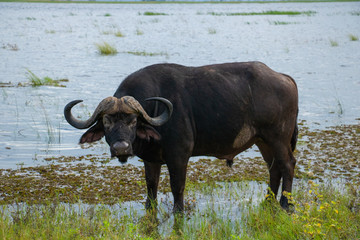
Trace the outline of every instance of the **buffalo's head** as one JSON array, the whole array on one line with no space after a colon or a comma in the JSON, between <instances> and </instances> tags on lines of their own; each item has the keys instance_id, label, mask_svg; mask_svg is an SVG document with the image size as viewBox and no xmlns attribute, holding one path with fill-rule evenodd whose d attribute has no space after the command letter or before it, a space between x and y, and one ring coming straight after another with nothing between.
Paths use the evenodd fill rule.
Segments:
<instances>
[{"instance_id":1,"label":"buffalo's head","mask_svg":"<svg viewBox=\"0 0 360 240\"><path fill-rule=\"evenodd\" d=\"M145 139L149 141L151 137L156 140L160 140L160 134L152 126L160 126L170 119L173 108L171 102L166 99L158 97L149 98L145 100L153 100L162 102L166 105L166 109L161 115L151 118L136 99L130 96L125 96L119 99L115 97L107 97L101 101L90 118L84 121L75 118L71 113L71 108L83 100L76 100L69 103L65 106L64 111L65 118L69 124L78 129L85 129L90 128L84 133L80 139L80 143L92 142L100 140L105 135L106 142L109 144L112 157L117 157L121 163L126 162L128 157L133 155L132 145L136 138Z\"/></svg>"}]
</instances>

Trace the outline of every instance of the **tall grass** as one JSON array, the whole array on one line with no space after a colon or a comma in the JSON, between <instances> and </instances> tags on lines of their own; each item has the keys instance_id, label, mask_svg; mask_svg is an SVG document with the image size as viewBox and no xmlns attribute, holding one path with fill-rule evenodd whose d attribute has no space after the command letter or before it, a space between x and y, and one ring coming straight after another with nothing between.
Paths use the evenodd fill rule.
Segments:
<instances>
[{"instance_id":1,"label":"tall grass","mask_svg":"<svg viewBox=\"0 0 360 240\"><path fill-rule=\"evenodd\" d=\"M65 85L62 85L61 82L66 82L70 81L67 79L63 79L55 80L47 76L41 78L36 75L31 71L28 69L27 69L26 76L31 86L35 87L42 86L46 85L46 86L65 87Z\"/></svg>"},{"instance_id":2,"label":"tall grass","mask_svg":"<svg viewBox=\"0 0 360 240\"><path fill-rule=\"evenodd\" d=\"M100 43L96 44L98 51L101 55L114 55L118 53L117 49L113 46L106 42L102 42L104 43L98 44Z\"/></svg>"},{"instance_id":3,"label":"tall grass","mask_svg":"<svg viewBox=\"0 0 360 240\"><path fill-rule=\"evenodd\" d=\"M359 39L359 37L355 35L351 34L349 34L349 37L350 41L358 41Z\"/></svg>"},{"instance_id":4,"label":"tall grass","mask_svg":"<svg viewBox=\"0 0 360 240\"><path fill-rule=\"evenodd\" d=\"M65 204L56 202L40 205L29 205L22 203L11 205L4 205L0 207L0 239L360 239L360 206L356 195L350 189L339 192L332 185L326 184L320 186L311 181L289 196L296 210L290 214L281 209L277 201L267 200L262 201L259 205L243 202L243 212L234 218L234 211L239 207L236 203L232 206L219 204L219 207L214 207L215 199L203 208L188 208L184 215L169 215L168 206L160 204L158 211L150 211L141 214L132 208L124 207L121 202L111 206L103 205ZM225 187L228 192L234 189Z\"/></svg>"}]
</instances>

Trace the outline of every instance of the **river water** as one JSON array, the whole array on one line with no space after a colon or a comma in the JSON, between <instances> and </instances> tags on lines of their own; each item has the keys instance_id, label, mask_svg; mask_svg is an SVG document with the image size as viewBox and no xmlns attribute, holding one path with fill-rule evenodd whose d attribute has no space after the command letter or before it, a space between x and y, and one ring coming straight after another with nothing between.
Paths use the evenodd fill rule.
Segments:
<instances>
[{"instance_id":1,"label":"river water","mask_svg":"<svg viewBox=\"0 0 360 240\"><path fill-rule=\"evenodd\" d=\"M190 4L91 4L23 3L0 3L0 116L0 168L14 168L20 165L30 166L40 164L43 158L62 155L109 154L108 146L102 142L83 148L76 143L84 131L74 129L64 120L63 111L65 104L74 99L84 99L84 104L77 108L76 115L88 117L101 99L113 94L120 82L129 74L147 65L168 62L192 66L235 61L262 61L275 70L292 76L298 84L300 105L299 119L306 121L310 128L322 128L335 125L355 123L360 114L360 41L351 41L350 35L360 37L360 2L341 3L292 3ZM68 79L63 88L47 86L33 87L17 87L18 83L26 84L28 70L42 78L46 76L56 79ZM235 15L231 13L262 12L271 10L284 11L314 12L312 14L288 15ZM103 56L99 54L95 44L107 42L117 48L118 54L110 56ZM145 12L161 13L165 14L148 16ZM129 163L140 164L135 158ZM114 34L120 32L124 35L120 38ZM132 53L142 53L147 56L140 56Z\"/></svg>"}]
</instances>

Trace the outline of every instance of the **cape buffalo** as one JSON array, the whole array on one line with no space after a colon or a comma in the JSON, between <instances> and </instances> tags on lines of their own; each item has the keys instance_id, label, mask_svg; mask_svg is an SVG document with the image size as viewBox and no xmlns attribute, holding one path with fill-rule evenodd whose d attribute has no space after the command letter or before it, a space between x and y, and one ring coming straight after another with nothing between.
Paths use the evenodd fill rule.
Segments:
<instances>
[{"instance_id":1,"label":"cape buffalo","mask_svg":"<svg viewBox=\"0 0 360 240\"><path fill-rule=\"evenodd\" d=\"M149 66L132 73L120 84L113 97L108 97L101 101L91 117L84 121L74 118L71 113L71 108L82 100L73 101L66 105L64 111L65 117L69 124L78 129L89 129L81 136L80 143L93 142L105 137L110 149L112 157L116 157L124 164L129 156L135 155L144 160L147 189L146 208L150 207L152 201L156 201L161 165L166 164L169 171L171 188L174 199L174 211L182 211L184 207L184 194L187 166L190 157L202 155L226 159L230 166L236 155L256 144L268 166L270 174L270 188L276 197L282 178L282 191L291 192L296 161L293 155L297 139L298 92L295 81L289 76L274 71L261 62L244 62L211 65L196 67L190 67L174 64L158 64ZM282 194L279 205L288 210L288 199Z\"/></svg>"}]
</instances>

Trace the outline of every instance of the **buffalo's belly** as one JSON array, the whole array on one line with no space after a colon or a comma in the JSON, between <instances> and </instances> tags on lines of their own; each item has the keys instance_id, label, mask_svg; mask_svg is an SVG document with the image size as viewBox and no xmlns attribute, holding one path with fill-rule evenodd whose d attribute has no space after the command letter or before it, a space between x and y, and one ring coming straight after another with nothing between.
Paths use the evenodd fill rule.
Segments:
<instances>
[{"instance_id":1,"label":"buffalo's belly","mask_svg":"<svg viewBox=\"0 0 360 240\"><path fill-rule=\"evenodd\" d=\"M233 133L227 136L223 135L217 135L205 134L198 136L194 146L193 152L192 156L202 156L200 155L209 156L213 156L222 159L233 159L236 155L252 146L255 141L255 132L249 125L244 125L240 130L231 132Z\"/></svg>"}]
</instances>

